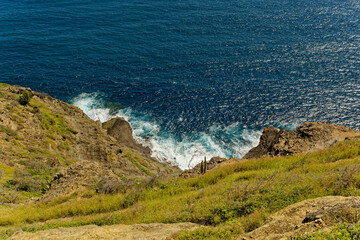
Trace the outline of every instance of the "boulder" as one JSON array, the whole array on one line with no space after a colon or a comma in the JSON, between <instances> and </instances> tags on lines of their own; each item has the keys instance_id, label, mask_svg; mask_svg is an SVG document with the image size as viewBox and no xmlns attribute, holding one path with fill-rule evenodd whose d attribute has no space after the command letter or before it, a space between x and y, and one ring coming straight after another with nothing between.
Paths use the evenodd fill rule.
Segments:
<instances>
[{"instance_id":1,"label":"boulder","mask_svg":"<svg viewBox=\"0 0 360 240\"><path fill-rule=\"evenodd\" d=\"M129 123L123 118L119 117L116 117L102 124L102 127L106 130L109 135L113 137L117 140L119 144L126 146L135 150L147 156L151 156L151 152L150 148L144 146L136 142L134 138L132 133L132 129Z\"/></svg>"}]
</instances>

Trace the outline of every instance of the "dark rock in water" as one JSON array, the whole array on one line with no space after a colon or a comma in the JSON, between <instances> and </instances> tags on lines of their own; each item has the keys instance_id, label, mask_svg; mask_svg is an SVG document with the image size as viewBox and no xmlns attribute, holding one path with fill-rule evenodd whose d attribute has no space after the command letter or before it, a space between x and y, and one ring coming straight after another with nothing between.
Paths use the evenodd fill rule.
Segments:
<instances>
[{"instance_id":1,"label":"dark rock in water","mask_svg":"<svg viewBox=\"0 0 360 240\"><path fill-rule=\"evenodd\" d=\"M108 134L116 139L119 143L123 145L131 148L135 150L148 156L150 156L151 152L150 148L142 146L141 144L137 143L133 137L131 125L123 118L117 117L112 119L107 122L103 123L103 128L106 129Z\"/></svg>"},{"instance_id":2,"label":"dark rock in water","mask_svg":"<svg viewBox=\"0 0 360 240\"><path fill-rule=\"evenodd\" d=\"M245 158L254 158L265 155L272 151L272 147L278 142L279 136L279 129L278 129L274 127L268 127L264 128L262 136L260 137L260 141L258 146L250 150L244 157Z\"/></svg>"},{"instance_id":3,"label":"dark rock in water","mask_svg":"<svg viewBox=\"0 0 360 240\"><path fill-rule=\"evenodd\" d=\"M294 130L279 130L273 127L265 127L261 137L259 145L249 151L242 159L257 158L267 156L289 155L297 153L313 151L326 148L337 142L360 136L360 132L351 129L347 127L327 123L309 122L298 127Z\"/></svg>"}]
</instances>

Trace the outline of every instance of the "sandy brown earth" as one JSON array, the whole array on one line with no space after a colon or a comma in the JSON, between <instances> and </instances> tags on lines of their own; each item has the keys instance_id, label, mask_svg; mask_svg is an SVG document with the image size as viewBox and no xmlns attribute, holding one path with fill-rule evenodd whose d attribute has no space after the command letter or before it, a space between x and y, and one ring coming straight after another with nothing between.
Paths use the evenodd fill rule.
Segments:
<instances>
[{"instance_id":1,"label":"sandy brown earth","mask_svg":"<svg viewBox=\"0 0 360 240\"><path fill-rule=\"evenodd\" d=\"M171 235L179 231L186 230L193 230L199 227L197 224L190 223L164 224L156 223L151 224L122 225L100 226L90 225L72 228L61 228L43 231L39 231L34 233L24 232L18 232L9 239L16 240L44 240L48 239L55 240L78 239L76 240L89 239L106 239L113 240L117 239L126 240L160 240L171 239Z\"/></svg>"}]
</instances>

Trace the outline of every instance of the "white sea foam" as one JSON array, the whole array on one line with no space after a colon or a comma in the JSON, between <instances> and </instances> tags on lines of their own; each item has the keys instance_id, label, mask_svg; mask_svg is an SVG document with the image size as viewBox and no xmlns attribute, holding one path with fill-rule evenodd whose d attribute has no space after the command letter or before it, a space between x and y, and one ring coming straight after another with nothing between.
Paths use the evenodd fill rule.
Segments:
<instances>
[{"instance_id":1,"label":"white sea foam","mask_svg":"<svg viewBox=\"0 0 360 240\"><path fill-rule=\"evenodd\" d=\"M78 107L82 110L84 111L84 113L94 120L100 120L101 122L105 122L109 120L113 117L110 113L110 109L105 107L105 105L101 98L101 94L99 93L82 93L71 101L72 104Z\"/></svg>"},{"instance_id":2,"label":"white sea foam","mask_svg":"<svg viewBox=\"0 0 360 240\"><path fill-rule=\"evenodd\" d=\"M248 129L241 126L237 123L227 126L212 125L207 132L200 132L196 134L183 134L180 141L170 132L164 132L159 125L155 122L148 120L146 116L142 116L135 112L130 108L121 109L115 112L105 107L105 103L100 93L92 93L90 94L84 93L73 99L72 104L82 109L88 116L94 120L99 120L102 122L109 120L115 116L123 117L130 123L133 130L134 138L140 143L151 148L153 157L163 161L169 161L176 164L183 169L192 168L204 158L210 159L215 156L226 157L241 157L248 152L248 150L257 145L262 131Z\"/></svg>"}]
</instances>

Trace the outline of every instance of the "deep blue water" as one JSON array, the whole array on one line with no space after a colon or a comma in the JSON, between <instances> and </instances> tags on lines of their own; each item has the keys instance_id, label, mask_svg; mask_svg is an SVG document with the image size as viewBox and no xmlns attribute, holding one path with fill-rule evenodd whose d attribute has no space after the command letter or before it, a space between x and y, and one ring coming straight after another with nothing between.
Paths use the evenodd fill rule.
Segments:
<instances>
[{"instance_id":1,"label":"deep blue water","mask_svg":"<svg viewBox=\"0 0 360 240\"><path fill-rule=\"evenodd\" d=\"M73 0L42 1L38 0L0 0L0 81L30 87L79 106L92 118L106 120L114 115L124 116L129 120L139 141L152 146L155 156L177 162L184 168L197 162L204 156L240 157L252 146L256 144L262 128L269 125L284 128L292 128L306 121L324 121L348 126L360 130L360 2L356 0L178 0L171 1L157 0L148 1L108 0L99 1ZM115 103L119 103L126 108L120 110Z\"/></svg>"}]
</instances>

